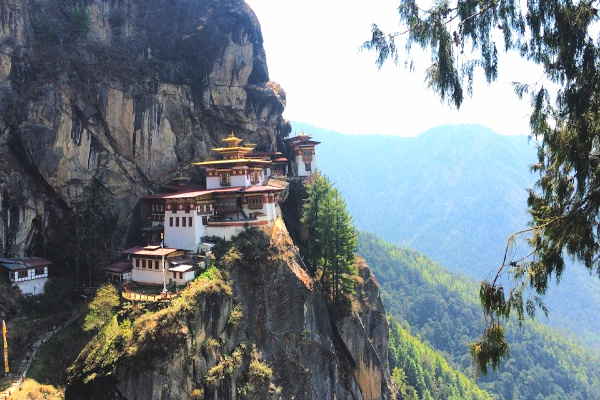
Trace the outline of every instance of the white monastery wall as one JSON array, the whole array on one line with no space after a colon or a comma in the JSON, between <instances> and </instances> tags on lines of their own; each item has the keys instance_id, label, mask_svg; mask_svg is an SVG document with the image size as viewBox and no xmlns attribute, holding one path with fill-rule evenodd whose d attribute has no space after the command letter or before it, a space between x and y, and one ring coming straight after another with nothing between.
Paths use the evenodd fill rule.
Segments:
<instances>
[{"instance_id":1,"label":"white monastery wall","mask_svg":"<svg viewBox=\"0 0 600 400\"><path fill-rule=\"evenodd\" d=\"M135 267L132 270L132 274L131 279L136 282L147 283L159 284L163 284L163 279L162 264L161 262L160 269L156 270L157 269L139 269ZM165 266L168 267L168 264L165 260Z\"/></svg>"},{"instance_id":2,"label":"white monastery wall","mask_svg":"<svg viewBox=\"0 0 600 400\"><path fill-rule=\"evenodd\" d=\"M45 277L44 278L40 278L23 281L17 282L16 284L20 289L23 294L38 295L44 293L44 287L49 278Z\"/></svg>"},{"instance_id":3,"label":"white monastery wall","mask_svg":"<svg viewBox=\"0 0 600 400\"><path fill-rule=\"evenodd\" d=\"M188 213L180 211L176 212L169 211L165 211L164 238L165 242L163 247L167 247L196 252L202 236L205 236L205 228L202 224L202 219L194 210ZM183 226L183 221L184 217L186 222L186 227ZM192 221L192 226L189 226L190 217ZM179 218L179 226L177 226L177 218ZM173 224L171 227L171 218L173 218Z\"/></svg>"}]
</instances>

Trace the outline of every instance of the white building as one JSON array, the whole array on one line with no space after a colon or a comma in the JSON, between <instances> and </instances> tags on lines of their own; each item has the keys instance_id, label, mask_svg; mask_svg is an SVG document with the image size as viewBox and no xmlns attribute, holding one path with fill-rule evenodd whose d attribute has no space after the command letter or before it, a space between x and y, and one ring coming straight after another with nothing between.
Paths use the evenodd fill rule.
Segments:
<instances>
[{"instance_id":1,"label":"white building","mask_svg":"<svg viewBox=\"0 0 600 400\"><path fill-rule=\"evenodd\" d=\"M279 157L281 153L250 153L255 145L240 146L242 140L232 134L223 140L227 147L213 149L219 153L221 159L195 163L193 164L206 168L206 190L186 190L182 188L177 192L145 196L143 200L151 212L147 217L155 227L164 227L164 246L194 253L200 253L198 248L204 237L215 236L229 240L245 228L255 226L270 234L275 221L281 214L278 203L280 194L284 188L264 184L271 177L265 173L270 171L273 157ZM277 171L286 170L279 165Z\"/></svg>"},{"instance_id":2,"label":"white building","mask_svg":"<svg viewBox=\"0 0 600 400\"><path fill-rule=\"evenodd\" d=\"M168 187L172 192L145 196L142 200L142 217L151 223L143 229L150 243L157 243L159 235L163 233L163 248L158 246L135 247L122 252L131 257L131 279L135 282L161 284L163 280L162 258L165 257L165 270L167 283L182 284L194 278L196 272L203 263L205 246L204 238L214 236L229 240L247 227L256 227L270 234L276 221L281 215L279 204L280 196L287 186L285 181L278 182L277 187L267 184L272 175L285 175L287 160L278 152L260 153L250 153L255 145L241 145L242 140L232 134L223 140L227 146L213 149L220 154L220 159L195 163L193 164L206 168L206 188L191 186Z\"/></svg>"},{"instance_id":3,"label":"white building","mask_svg":"<svg viewBox=\"0 0 600 400\"><path fill-rule=\"evenodd\" d=\"M27 294L36 295L44 293L44 287L48 279L48 268L52 263L42 258L36 257L22 257L18 258L8 258L0 259L0 267L4 273L8 276L10 282L18 286L23 294Z\"/></svg>"},{"instance_id":4,"label":"white building","mask_svg":"<svg viewBox=\"0 0 600 400\"><path fill-rule=\"evenodd\" d=\"M285 140L291 163L291 171L293 176L300 177L305 177L313 174L317 167L315 148L320 142L311 140L311 136L303 132L302 134Z\"/></svg>"},{"instance_id":5,"label":"white building","mask_svg":"<svg viewBox=\"0 0 600 400\"><path fill-rule=\"evenodd\" d=\"M130 256L131 270L131 278L134 282L161 285L164 281L168 284L176 283L183 284L194 279L195 273L198 269L198 265L194 265L194 261L188 258L184 257L184 252L180 250L171 248L163 248L159 246L137 246L121 252ZM164 272L163 269L163 259L164 261Z\"/></svg>"}]
</instances>

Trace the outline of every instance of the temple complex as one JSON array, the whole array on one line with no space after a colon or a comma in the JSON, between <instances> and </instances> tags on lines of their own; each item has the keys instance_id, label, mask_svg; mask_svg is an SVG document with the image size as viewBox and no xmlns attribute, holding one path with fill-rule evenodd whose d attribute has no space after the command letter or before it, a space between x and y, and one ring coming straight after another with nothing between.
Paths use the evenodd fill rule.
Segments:
<instances>
[{"instance_id":1,"label":"temple complex","mask_svg":"<svg viewBox=\"0 0 600 400\"><path fill-rule=\"evenodd\" d=\"M123 251L132 261L131 279L136 282L163 283L162 258L166 259L165 270L170 283L184 283L194 278L195 271L204 267L204 259L210 238L215 237L229 240L246 228L254 226L270 234L275 221L280 217L279 199L287 184L282 181L273 186L267 183L274 175L284 176L287 171L287 159L283 158L281 153L252 153L254 144L242 145L242 140L231 134L223 140L225 146L213 149L217 154L217 159L192 164L206 169L206 186L202 188L183 184L167 187L168 192L145 196L141 200L142 218L148 224L142 229L147 236L148 246L136 247ZM279 160L273 169L273 159ZM161 243L158 239L161 233L164 239Z\"/></svg>"},{"instance_id":2,"label":"temple complex","mask_svg":"<svg viewBox=\"0 0 600 400\"><path fill-rule=\"evenodd\" d=\"M181 284L193 279L196 271L205 267L205 258L211 238L216 237L229 240L247 227L256 227L270 234L276 220L281 217L279 202L283 201L287 192L287 178L291 176L303 178L313 173L316 168L315 147L319 142L312 141L310 135L302 134L286 140L288 158L280 152L254 152L254 144L243 144L243 140L232 133L223 139L224 145L214 149L215 159L192 163L206 170L206 186L188 185L185 177L179 176L175 185L165 187L163 193L148 195L141 199L141 211L147 243L145 247L136 247L123 251L129 258L130 269L121 264L105 267L107 274L120 281L130 279L136 282L151 283L163 283L163 259L165 264L165 273L168 282Z\"/></svg>"}]
</instances>

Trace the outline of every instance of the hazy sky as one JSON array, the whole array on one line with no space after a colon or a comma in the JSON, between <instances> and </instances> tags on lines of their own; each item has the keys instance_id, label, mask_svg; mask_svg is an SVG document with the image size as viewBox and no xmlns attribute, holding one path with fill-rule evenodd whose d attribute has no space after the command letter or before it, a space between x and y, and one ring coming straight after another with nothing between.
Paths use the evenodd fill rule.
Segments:
<instances>
[{"instance_id":1,"label":"hazy sky","mask_svg":"<svg viewBox=\"0 0 600 400\"><path fill-rule=\"evenodd\" d=\"M287 94L287 107L284 115L287 120L306 122L321 127L346 133L357 134L369 133L413 136L435 126L443 124L478 123L489 127L501 134L526 134L530 132L528 123L529 103L528 99L519 102L510 85L510 81L534 82L540 78L541 73L522 62L518 57L506 56L501 59L498 80L489 87L481 76L475 83L474 97L465 100L459 112L439 100L424 84L424 71L429 65L429 56L422 53L416 61L416 69L412 72L391 63L378 70L374 64L374 54L358 52L359 46L370 37L370 24L374 22L387 31L398 31L397 0L364 0L360 1L324 0L246 0L255 12L261 24L271 81L280 83Z\"/></svg>"}]
</instances>

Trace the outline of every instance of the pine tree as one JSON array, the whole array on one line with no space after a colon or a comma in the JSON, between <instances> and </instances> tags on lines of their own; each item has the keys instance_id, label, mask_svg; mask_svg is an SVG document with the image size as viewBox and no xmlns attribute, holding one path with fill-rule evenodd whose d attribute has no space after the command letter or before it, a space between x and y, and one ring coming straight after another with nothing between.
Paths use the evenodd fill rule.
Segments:
<instances>
[{"instance_id":1,"label":"pine tree","mask_svg":"<svg viewBox=\"0 0 600 400\"><path fill-rule=\"evenodd\" d=\"M302 221L307 230L309 238L307 248L307 261L313 273L316 272L319 260L322 258L323 254L322 244L324 240L321 236L322 232L320 228L323 223L324 214L323 206L328 193L333 189L328 179L318 173L315 173L305 181L305 186L308 194L308 198L304 203L304 207Z\"/></svg>"},{"instance_id":2,"label":"pine tree","mask_svg":"<svg viewBox=\"0 0 600 400\"><path fill-rule=\"evenodd\" d=\"M353 282L352 277L356 274L355 267L355 253L357 246L357 233L350 215L347 210L344 199L327 178L315 172L311 180L306 182L308 197L305 202L305 207L302 222L307 226L309 234L307 247L308 251L307 257L313 270L321 269L321 281L324 288L330 290L333 301L341 300L340 295L353 293Z\"/></svg>"}]
</instances>

